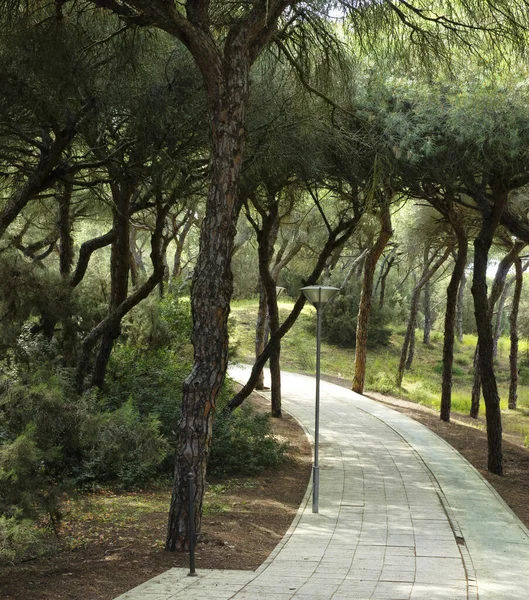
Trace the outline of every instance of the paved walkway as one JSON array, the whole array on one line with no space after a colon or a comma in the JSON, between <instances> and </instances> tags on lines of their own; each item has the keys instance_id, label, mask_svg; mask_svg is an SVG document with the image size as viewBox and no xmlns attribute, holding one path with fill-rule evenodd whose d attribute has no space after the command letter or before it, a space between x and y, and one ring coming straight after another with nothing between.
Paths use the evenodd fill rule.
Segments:
<instances>
[{"instance_id":1,"label":"paved walkway","mask_svg":"<svg viewBox=\"0 0 529 600\"><path fill-rule=\"evenodd\" d=\"M322 382L320 428L320 483L319 514L312 514L310 497L307 493L292 527L265 563L256 571L201 571L196 578L188 577L185 569L172 569L120 597L119 600L361 600L376 599L399 600L526 600L529 596L529 532L476 470L443 440L413 420L373 401L333 384ZM282 384L284 406L312 433L314 419L314 378L284 372ZM235 367L230 370L233 377L245 381L247 368Z\"/></svg>"}]
</instances>

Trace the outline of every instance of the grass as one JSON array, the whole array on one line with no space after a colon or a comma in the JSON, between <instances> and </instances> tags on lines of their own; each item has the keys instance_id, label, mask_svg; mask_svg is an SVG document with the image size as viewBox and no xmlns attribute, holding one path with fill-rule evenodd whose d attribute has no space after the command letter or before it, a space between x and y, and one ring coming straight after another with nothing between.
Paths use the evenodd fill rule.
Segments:
<instances>
[{"instance_id":1,"label":"grass","mask_svg":"<svg viewBox=\"0 0 529 600\"><path fill-rule=\"evenodd\" d=\"M63 516L58 531L63 548L71 549L82 548L94 543L100 543L110 539L117 544L130 542L133 529L139 526L144 515L159 513L166 514L171 495L171 489L165 486L156 489L122 492L118 492L108 489L102 489L92 493L85 493L64 500L62 507ZM233 478L222 483L208 484L204 499L203 516L219 515L230 510L229 502L224 497L237 487L253 488L258 484L251 479L245 480ZM161 538L156 542L161 548L164 543Z\"/></svg>"},{"instance_id":2,"label":"grass","mask_svg":"<svg viewBox=\"0 0 529 600\"><path fill-rule=\"evenodd\" d=\"M441 332L432 332L431 343L427 345L422 344L422 332L417 330L415 356L412 368L405 373L402 388L395 387L395 380L404 331L403 326L394 328L388 347L368 351L366 375L366 390L384 393L407 399L439 410L441 397L443 336ZM520 367L520 378L518 390L518 408L514 411L509 411L507 405L509 382L509 339L504 337L499 340L496 372L505 432L529 440L529 365ZM315 343L314 328L315 310L310 306L305 306L298 320L282 342L281 362L284 369L313 375L315 368ZM452 402L452 410L464 414L469 414L473 373L473 359L477 336L466 334L461 343L456 343L454 354L454 368ZM238 352L236 359L242 362L252 363L254 358L254 342L257 299L232 302L232 317L231 334L237 342ZM354 350L341 348L322 343L321 354L321 368L323 374L352 379L354 364ZM280 319L285 319L294 304L288 298L282 297L279 305ZM526 362L529 355L528 342L520 342L520 359ZM486 408L482 402L483 415Z\"/></svg>"}]
</instances>

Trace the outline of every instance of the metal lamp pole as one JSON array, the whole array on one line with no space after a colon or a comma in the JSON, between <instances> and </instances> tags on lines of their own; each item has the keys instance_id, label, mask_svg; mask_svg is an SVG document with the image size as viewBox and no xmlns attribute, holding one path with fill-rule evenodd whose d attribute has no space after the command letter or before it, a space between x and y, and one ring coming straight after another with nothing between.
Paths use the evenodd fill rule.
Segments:
<instances>
[{"instance_id":1,"label":"metal lamp pole","mask_svg":"<svg viewBox=\"0 0 529 600\"><path fill-rule=\"evenodd\" d=\"M321 324L321 309L319 303L317 307L317 332L316 355L316 384L315 407L315 443L314 452L313 475L313 494L312 513L318 513L319 505L319 424L320 402L320 346ZM321 289L319 293L321 297Z\"/></svg>"},{"instance_id":2,"label":"metal lamp pole","mask_svg":"<svg viewBox=\"0 0 529 600\"><path fill-rule=\"evenodd\" d=\"M326 286L308 286L300 289L308 300L315 306L317 313L316 367L316 386L315 409L314 461L313 464L313 494L312 513L319 513L319 428L320 406L320 367L321 345L321 325L322 311L325 305L338 293L339 289L334 287Z\"/></svg>"}]
</instances>

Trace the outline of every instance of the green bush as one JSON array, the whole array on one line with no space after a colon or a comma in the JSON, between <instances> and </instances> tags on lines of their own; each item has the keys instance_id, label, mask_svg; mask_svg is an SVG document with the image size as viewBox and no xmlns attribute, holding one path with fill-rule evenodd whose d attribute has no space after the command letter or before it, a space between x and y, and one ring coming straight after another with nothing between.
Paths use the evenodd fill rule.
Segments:
<instances>
[{"instance_id":1,"label":"green bush","mask_svg":"<svg viewBox=\"0 0 529 600\"><path fill-rule=\"evenodd\" d=\"M337 296L325 309L322 314L322 336L325 341L346 348L354 348L356 344L356 335L358 304L358 292ZM391 330L388 326L390 319L389 315L383 310L379 310L375 304L372 309L369 323L368 344L370 348L388 345L391 335Z\"/></svg>"},{"instance_id":2,"label":"green bush","mask_svg":"<svg viewBox=\"0 0 529 600\"><path fill-rule=\"evenodd\" d=\"M67 487L70 474L81 458L79 443L79 425L83 420L86 407L71 395L66 377L63 373L34 366L30 371L13 379L3 378L3 391L0 402L1 411L0 428L3 443L0 449L0 513L9 517L13 516L35 518L43 510L54 519L58 517L58 498Z\"/></svg>"},{"instance_id":3,"label":"green bush","mask_svg":"<svg viewBox=\"0 0 529 600\"><path fill-rule=\"evenodd\" d=\"M37 529L31 520L18 520L12 517L7 519L5 516L0 516L0 561L12 561L23 558L37 556L43 552L48 544L44 538L42 530Z\"/></svg>"},{"instance_id":4,"label":"green bush","mask_svg":"<svg viewBox=\"0 0 529 600\"><path fill-rule=\"evenodd\" d=\"M235 475L251 475L262 472L265 468L276 467L282 463L285 458L286 444L279 443L272 435L268 414L257 414L249 405L244 405L231 413L222 410L214 419L213 432L213 440L208 465L208 473L218 476Z\"/></svg>"},{"instance_id":5,"label":"green bush","mask_svg":"<svg viewBox=\"0 0 529 600\"><path fill-rule=\"evenodd\" d=\"M113 484L120 488L128 489L144 485L160 474L160 467L167 459L170 449L170 445L160 432L160 423L154 415L142 417L130 399L123 406L113 411L102 411L91 415L81 425L80 441L83 457L76 483L81 484L94 483Z\"/></svg>"},{"instance_id":6,"label":"green bush","mask_svg":"<svg viewBox=\"0 0 529 600\"><path fill-rule=\"evenodd\" d=\"M366 382L367 387L371 390L386 394L393 394L398 392L395 382L395 374L389 374L385 369L377 372L373 375L368 375Z\"/></svg>"},{"instance_id":7,"label":"green bush","mask_svg":"<svg viewBox=\"0 0 529 600\"><path fill-rule=\"evenodd\" d=\"M160 423L160 432L174 444L176 424L179 418L183 382L191 369L190 356L178 355L171 350L161 348L149 351L141 348L121 344L115 348L108 368L107 381L102 400L107 409L116 410L129 401L142 417L156 416Z\"/></svg>"}]
</instances>

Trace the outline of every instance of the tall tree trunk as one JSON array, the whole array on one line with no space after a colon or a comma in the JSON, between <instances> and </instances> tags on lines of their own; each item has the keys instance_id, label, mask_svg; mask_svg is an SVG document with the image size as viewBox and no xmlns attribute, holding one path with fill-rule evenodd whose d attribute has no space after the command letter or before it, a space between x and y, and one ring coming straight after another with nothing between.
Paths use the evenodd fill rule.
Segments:
<instances>
[{"instance_id":1,"label":"tall tree trunk","mask_svg":"<svg viewBox=\"0 0 529 600\"><path fill-rule=\"evenodd\" d=\"M501 335L502 331L502 326L503 314L508 294L509 295L511 287L515 280L514 278L513 278L506 282L502 291L498 304L498 306L494 328L493 341L493 356L496 360L497 356L499 339Z\"/></svg>"},{"instance_id":2,"label":"tall tree trunk","mask_svg":"<svg viewBox=\"0 0 529 600\"><path fill-rule=\"evenodd\" d=\"M464 303L464 295L466 283L466 273L464 269L463 271L459 287L457 299L456 320L456 333L458 342L462 343L463 339L463 325Z\"/></svg>"},{"instance_id":3,"label":"tall tree trunk","mask_svg":"<svg viewBox=\"0 0 529 600\"><path fill-rule=\"evenodd\" d=\"M248 209L247 217L256 233L258 242L259 270L260 280L260 291L259 306L256 325L256 333L255 354L256 360L262 352L267 342L271 328L273 332L272 319L277 330L278 324L278 314L277 299L271 301L271 295L276 296L276 281L271 271L270 267L279 230L280 219L277 201L273 191L268 191L267 196L268 213L264 206L254 197L253 202L261 217L261 226L252 218ZM272 354L270 367L272 372L271 392L272 414L277 417L281 417L280 376L280 369L278 365L279 355L279 349ZM264 389L264 375L262 369L255 389ZM276 314L276 318L271 317L271 311ZM276 363L272 369L272 361Z\"/></svg>"},{"instance_id":4,"label":"tall tree trunk","mask_svg":"<svg viewBox=\"0 0 529 600\"><path fill-rule=\"evenodd\" d=\"M255 334L255 357L258 358L263 351L266 344L265 334L267 330L267 321L268 315L266 295L262 281L260 284L259 303L257 315ZM255 387L256 390L264 390L264 371L261 369Z\"/></svg>"},{"instance_id":5,"label":"tall tree trunk","mask_svg":"<svg viewBox=\"0 0 529 600\"><path fill-rule=\"evenodd\" d=\"M507 202L508 192L499 185L495 185L492 190L494 204L491 209L487 206L481 206L482 224L479 233L474 242L474 268L472 290L476 322L478 333L479 355L479 366L486 409L488 448L488 467L489 471L498 475L503 475L502 448L502 428L500 402L494 370L492 333L487 294L487 284L486 275L489 251L492 244L495 231L500 221L502 211Z\"/></svg>"},{"instance_id":6,"label":"tall tree trunk","mask_svg":"<svg viewBox=\"0 0 529 600\"><path fill-rule=\"evenodd\" d=\"M515 259L526 244L517 240L499 263L488 300L488 306L486 316L491 325L491 336L492 334L492 321L496 304L503 292L507 275ZM470 416L474 418L478 417L481 392L481 379L479 353L479 335L474 360L474 377L472 390L471 409ZM492 338L492 350L494 359L494 338Z\"/></svg>"},{"instance_id":7,"label":"tall tree trunk","mask_svg":"<svg viewBox=\"0 0 529 600\"><path fill-rule=\"evenodd\" d=\"M120 185L116 182L112 182L111 189L114 203L112 211L113 215L113 227L116 234L111 246L110 281L111 286L109 308L109 314L113 313L118 306L125 301L128 295L128 290L130 263L130 203L133 189L127 184ZM101 388L105 381L106 371L114 343L121 333L121 321L114 320L102 337L94 366L92 380L94 385Z\"/></svg>"},{"instance_id":8,"label":"tall tree trunk","mask_svg":"<svg viewBox=\"0 0 529 600\"><path fill-rule=\"evenodd\" d=\"M457 237L457 255L449 284L447 288L447 299L444 326L443 361L442 386L440 413L441 420L450 422L454 345L456 316L460 289L464 285L463 281L468 251L468 238L464 227L460 222L450 203L448 210L448 217Z\"/></svg>"},{"instance_id":9,"label":"tall tree trunk","mask_svg":"<svg viewBox=\"0 0 529 600\"><path fill-rule=\"evenodd\" d=\"M423 343L427 345L431 344L431 330L432 326L431 303L431 287L429 279L425 284L423 294L423 308L424 316L423 339Z\"/></svg>"},{"instance_id":10,"label":"tall tree trunk","mask_svg":"<svg viewBox=\"0 0 529 600\"><path fill-rule=\"evenodd\" d=\"M479 342L478 342L475 349L473 360L473 369L474 373L473 380L471 395L471 406L469 416L472 418L477 419L479 415L480 406L481 388L481 382L479 362Z\"/></svg>"},{"instance_id":11,"label":"tall tree trunk","mask_svg":"<svg viewBox=\"0 0 529 600\"><path fill-rule=\"evenodd\" d=\"M235 48L228 64L224 65L225 73L221 80L217 80L218 89L210 90L212 152L211 157L210 183L200 241L200 248L191 289L191 302L193 322L192 340L194 348L194 365L184 384L176 451L174 483L169 514L166 547L168 551L183 550L188 546L188 503L187 474L193 472L195 479L195 530L200 531L207 459L211 445L212 423L217 397L226 373L228 354L228 333L227 324L233 285L231 259L240 204L238 196L238 183L245 142L245 116L248 97L250 61L241 52L240 48Z\"/></svg>"},{"instance_id":12,"label":"tall tree trunk","mask_svg":"<svg viewBox=\"0 0 529 600\"><path fill-rule=\"evenodd\" d=\"M267 342L268 332L273 334L279 329L279 314L278 310L276 282L273 277L270 268L273 253L274 245L278 235L280 220L277 201L273 192L268 191L268 204L269 210L268 214L261 209L262 226L261 231L257 230L260 278L264 289L267 306L267 317L265 321L264 341ZM280 344L276 344L272 352L270 358L271 382L271 415L278 418L282 417L280 370Z\"/></svg>"},{"instance_id":13,"label":"tall tree trunk","mask_svg":"<svg viewBox=\"0 0 529 600\"><path fill-rule=\"evenodd\" d=\"M410 356L413 356L413 352L415 336L415 330L418 312L421 288L416 285L412 293L410 304L410 312L402 348L398 369L396 382L398 387L402 385L403 376Z\"/></svg>"},{"instance_id":14,"label":"tall tree trunk","mask_svg":"<svg viewBox=\"0 0 529 600\"><path fill-rule=\"evenodd\" d=\"M379 219L380 223L380 230L377 240L365 258L364 267L364 274L357 321L355 355L355 363L352 390L358 393L363 393L365 381L367 350L368 331L371 308L372 304L374 275L377 263L393 233L391 220L390 205L391 196L385 199L380 209Z\"/></svg>"},{"instance_id":15,"label":"tall tree trunk","mask_svg":"<svg viewBox=\"0 0 529 600\"><path fill-rule=\"evenodd\" d=\"M416 306L414 310L413 318L414 320L409 335L408 351L405 363L405 369L410 370L413 363L415 353L416 339L416 331L418 316L419 302L420 298L418 297L416 302Z\"/></svg>"},{"instance_id":16,"label":"tall tree trunk","mask_svg":"<svg viewBox=\"0 0 529 600\"><path fill-rule=\"evenodd\" d=\"M517 256L514 262L515 268L515 287L512 302L511 314L509 319L510 325L510 353L509 357L510 371L510 378L509 393L508 408L512 410L516 409L517 405L518 369L518 319L519 308L523 284L523 271L520 258Z\"/></svg>"},{"instance_id":17,"label":"tall tree trunk","mask_svg":"<svg viewBox=\"0 0 529 600\"><path fill-rule=\"evenodd\" d=\"M444 252L434 264L433 261L436 255L426 261L421 275L412 292L410 307L410 312L396 377L396 385L401 388L404 372L408 361L413 360L413 350L415 329L419 305L420 295L425 283L429 280L448 258L451 248L447 247Z\"/></svg>"}]
</instances>

